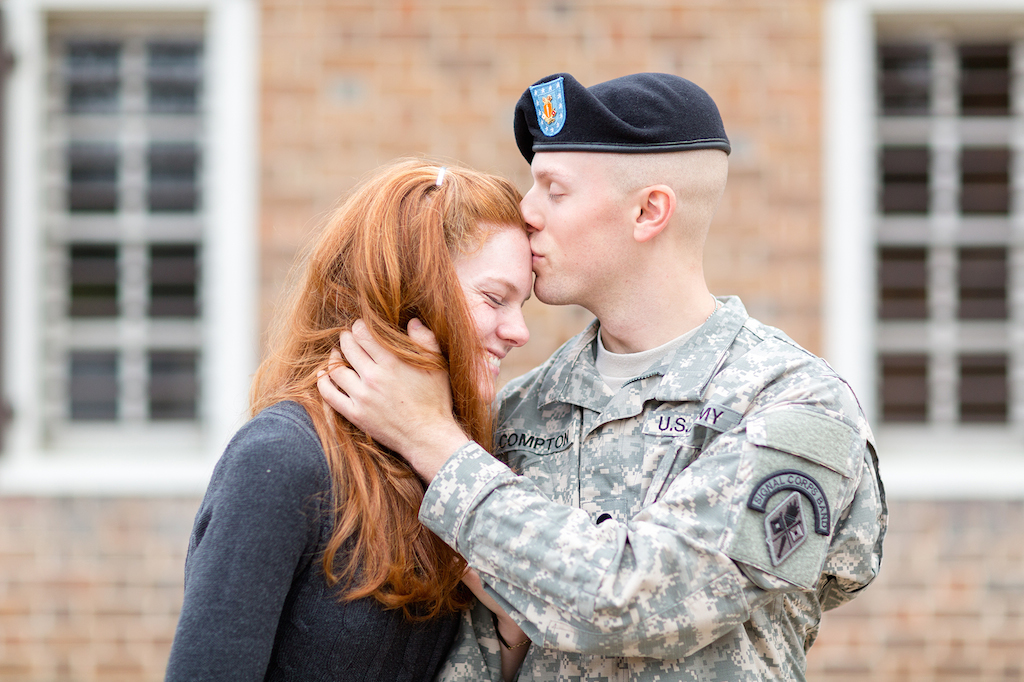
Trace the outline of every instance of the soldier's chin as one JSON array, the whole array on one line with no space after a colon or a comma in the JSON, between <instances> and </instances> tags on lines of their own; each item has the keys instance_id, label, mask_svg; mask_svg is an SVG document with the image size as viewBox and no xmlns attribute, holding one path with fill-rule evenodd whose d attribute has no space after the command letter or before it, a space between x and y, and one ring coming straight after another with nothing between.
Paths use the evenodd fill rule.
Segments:
<instances>
[{"instance_id":1,"label":"soldier's chin","mask_svg":"<svg viewBox=\"0 0 1024 682\"><path fill-rule=\"evenodd\" d=\"M538 276L535 281L534 286L534 293L536 298L541 302L548 305L567 305L574 304L577 302L558 289L553 282L544 281Z\"/></svg>"}]
</instances>

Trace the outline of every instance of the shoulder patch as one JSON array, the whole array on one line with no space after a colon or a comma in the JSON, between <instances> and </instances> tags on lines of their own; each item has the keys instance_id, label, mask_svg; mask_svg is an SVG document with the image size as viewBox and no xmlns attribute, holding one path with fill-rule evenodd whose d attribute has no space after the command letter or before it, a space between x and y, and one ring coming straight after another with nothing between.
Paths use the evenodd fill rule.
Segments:
<instances>
[{"instance_id":1,"label":"shoulder patch","mask_svg":"<svg viewBox=\"0 0 1024 682\"><path fill-rule=\"evenodd\" d=\"M736 515L731 531L725 537L724 551L733 559L805 589L814 589L832 538L833 527L837 522L838 507L852 481L837 471L804 454L795 454L792 449L807 450L804 443L788 444L782 438L767 438L764 419L756 418L747 423L747 435L756 434L759 444L752 443L743 453L744 482L735 501Z\"/></svg>"},{"instance_id":2,"label":"shoulder patch","mask_svg":"<svg viewBox=\"0 0 1024 682\"><path fill-rule=\"evenodd\" d=\"M753 444L772 448L794 454L824 466L848 477L851 471L850 457L856 434L852 428L839 420L804 409L786 409L767 413L750 420L747 427L749 441Z\"/></svg>"}]
</instances>

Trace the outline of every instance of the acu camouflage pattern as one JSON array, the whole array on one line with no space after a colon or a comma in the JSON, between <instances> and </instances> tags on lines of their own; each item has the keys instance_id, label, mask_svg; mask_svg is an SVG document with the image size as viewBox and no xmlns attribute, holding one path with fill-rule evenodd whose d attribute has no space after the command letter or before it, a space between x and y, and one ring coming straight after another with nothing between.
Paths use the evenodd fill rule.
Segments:
<instances>
[{"instance_id":1,"label":"acu camouflage pattern","mask_svg":"<svg viewBox=\"0 0 1024 682\"><path fill-rule=\"evenodd\" d=\"M887 512L870 430L851 390L827 365L776 330L751 319L738 299L730 298L686 345L613 395L594 367L596 323L556 352L544 365L510 384L501 395L495 459L474 443L461 448L445 465L429 487L420 511L421 520L462 554L533 642L520 673L520 682L719 680L803 680L806 652L817 635L822 610L842 605L873 580L879 569ZM746 504L758 482L778 471L796 471L820 484L830 508L828 536L814 533L815 510L807 497L798 495L808 530L806 541L775 567L769 553L763 514ZM460 637L439 680L500 680L498 646L489 614L479 606L465 617ZM768 500L768 513L790 493L782 491Z\"/></svg>"}]
</instances>

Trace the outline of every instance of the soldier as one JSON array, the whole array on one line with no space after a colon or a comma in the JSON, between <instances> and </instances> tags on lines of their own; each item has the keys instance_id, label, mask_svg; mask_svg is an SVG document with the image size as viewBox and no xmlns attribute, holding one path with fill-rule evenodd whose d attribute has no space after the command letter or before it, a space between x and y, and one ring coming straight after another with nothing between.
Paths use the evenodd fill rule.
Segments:
<instances>
[{"instance_id":1,"label":"soldier","mask_svg":"<svg viewBox=\"0 0 1024 682\"><path fill-rule=\"evenodd\" d=\"M519 672L519 681L579 680L802 680L823 611L848 602L878 574L887 515L872 434L852 390L829 366L777 330L750 318L737 297L712 297L703 278L702 253L706 235L725 186L730 147L716 105L700 87L675 75L633 74L586 88L568 74L555 74L528 88L515 108L515 134L519 149L531 166L534 184L520 205L530 230L536 296L546 304L582 304L598 318L541 366L509 384L499 396L493 457L466 436L452 418L444 377L403 366L361 326L341 337L341 351L351 364L321 378L321 394L342 414L403 456L428 484L419 519L460 553L533 643ZM498 643L490 619L479 609L464 620L462 640L451 656L442 679L499 679ZM410 326L414 339L431 344L426 328Z\"/></svg>"}]
</instances>

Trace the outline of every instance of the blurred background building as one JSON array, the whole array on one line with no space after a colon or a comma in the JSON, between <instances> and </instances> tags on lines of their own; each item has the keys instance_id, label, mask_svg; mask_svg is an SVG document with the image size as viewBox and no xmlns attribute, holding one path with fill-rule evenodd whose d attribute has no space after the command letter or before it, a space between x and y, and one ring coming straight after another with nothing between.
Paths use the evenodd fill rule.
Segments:
<instances>
[{"instance_id":1,"label":"blurred background building","mask_svg":"<svg viewBox=\"0 0 1024 682\"><path fill-rule=\"evenodd\" d=\"M753 316L781 327L851 380L876 426L892 516L881 577L862 597L826 616L808 665L810 680L1024 680L1024 2L1005 0L638 0L592 3L566 0L0 0L3 44L1 328L3 448L0 458L0 682L160 681L176 623L188 533L211 466L245 415L248 380L292 264L326 211L367 172L397 156L428 154L506 175L528 190L530 171L513 144L512 106L529 83L565 70L587 85L636 71L673 72L703 85L718 103L733 143L729 187L712 229L706 263L714 294L741 294ZM505 379L527 370L590 320L586 311L530 303L531 342L503 365Z\"/></svg>"}]
</instances>

